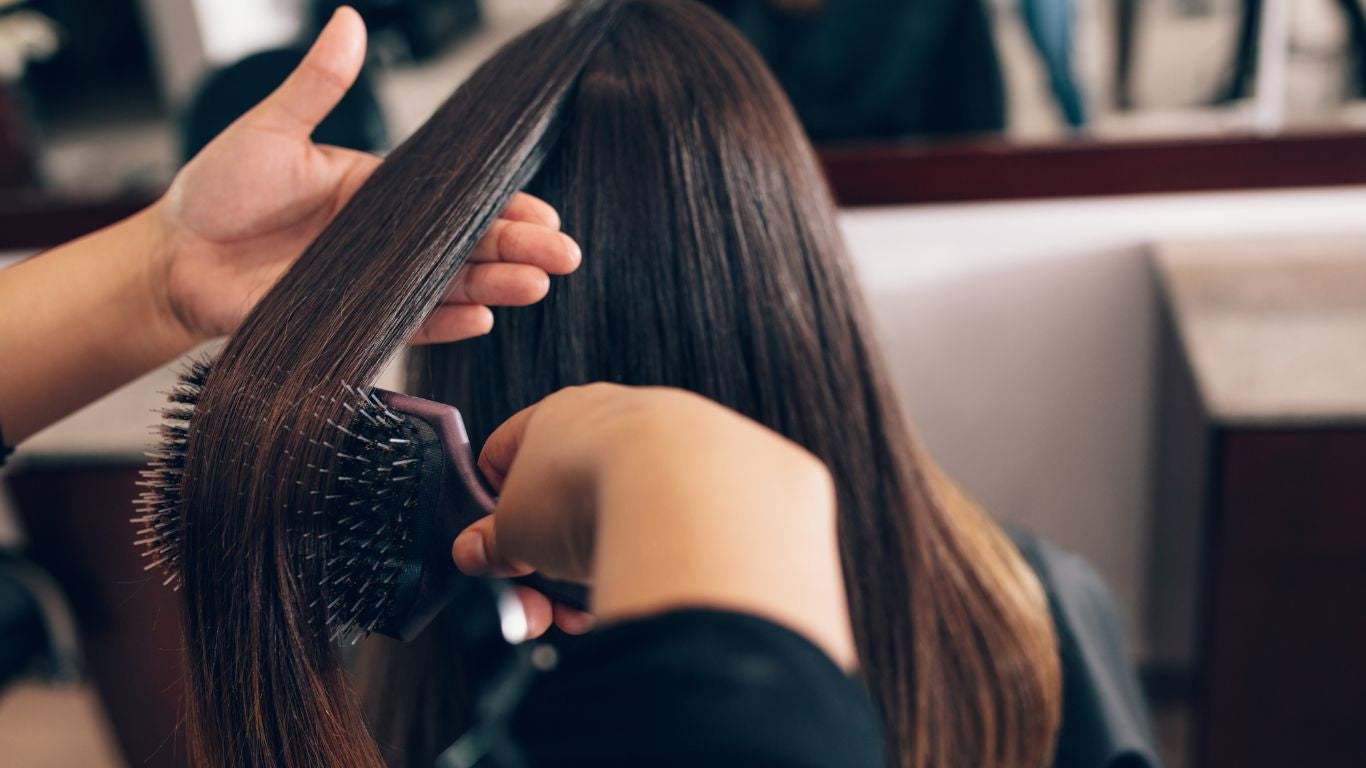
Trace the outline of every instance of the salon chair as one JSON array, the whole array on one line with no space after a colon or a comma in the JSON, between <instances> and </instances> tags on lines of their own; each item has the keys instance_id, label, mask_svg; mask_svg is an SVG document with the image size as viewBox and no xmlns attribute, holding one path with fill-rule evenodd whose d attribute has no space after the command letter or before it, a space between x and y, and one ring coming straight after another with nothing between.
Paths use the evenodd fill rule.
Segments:
<instances>
[{"instance_id":1,"label":"salon chair","mask_svg":"<svg viewBox=\"0 0 1366 768\"><path fill-rule=\"evenodd\" d=\"M69 611L57 587L42 568L13 552L0 551L0 692L18 677L33 675L52 680L73 680L79 669L76 636Z\"/></svg>"}]
</instances>

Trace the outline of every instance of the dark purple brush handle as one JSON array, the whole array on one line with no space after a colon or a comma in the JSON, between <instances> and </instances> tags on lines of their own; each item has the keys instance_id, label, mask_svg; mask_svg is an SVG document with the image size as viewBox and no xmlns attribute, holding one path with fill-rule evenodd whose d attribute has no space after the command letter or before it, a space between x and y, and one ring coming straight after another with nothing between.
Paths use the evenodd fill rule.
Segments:
<instances>
[{"instance_id":1,"label":"dark purple brush handle","mask_svg":"<svg viewBox=\"0 0 1366 768\"><path fill-rule=\"evenodd\" d=\"M477 465L468 434L458 410L452 406L408 395L376 389L375 392L386 405L396 412L412 416L427 422L437 434L450 467L475 505L461 505L475 512L456 521L459 531L494 512L497 504L497 498L489 488ZM582 586L551 580L535 573L513 580L541 592L553 600L579 610L587 610L586 590Z\"/></svg>"}]
</instances>

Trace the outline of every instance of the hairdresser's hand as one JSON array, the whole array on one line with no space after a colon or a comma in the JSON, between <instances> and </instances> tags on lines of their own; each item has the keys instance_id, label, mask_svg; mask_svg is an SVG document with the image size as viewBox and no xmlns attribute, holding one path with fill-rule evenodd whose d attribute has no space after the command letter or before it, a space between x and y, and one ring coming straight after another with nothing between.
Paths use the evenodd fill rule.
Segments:
<instances>
[{"instance_id":1,"label":"hairdresser's hand","mask_svg":"<svg viewBox=\"0 0 1366 768\"><path fill-rule=\"evenodd\" d=\"M500 496L496 528L493 516L471 526L453 545L453 560L467 574L512 578L538 571L560 579L582 583L590 581L596 528L596 507L592 500L601 466L619 445L631 419L650 407L681 393L659 389L636 389L606 384L564 389L514 415L490 436L479 456L479 468ZM538 637L553 623L568 633L579 634L593 627L593 616L553 602L529 587L515 588L526 612L528 637ZM545 467L544 473L529 469L517 474L511 486L507 482L515 457L519 467ZM556 503L539 505L528 502L539 497ZM559 431L566 439L552 437Z\"/></svg>"},{"instance_id":2,"label":"hairdresser's hand","mask_svg":"<svg viewBox=\"0 0 1366 768\"><path fill-rule=\"evenodd\" d=\"M359 75L367 36L359 14L346 7L336 13L298 68L274 93L226 129L181 170L155 212L164 232L159 265L151 271L165 284L159 298L171 323L194 342L230 333L346 202L382 160L367 153L312 143L310 135ZM448 290L446 299L413 339L417 343L453 341L486 333L493 326L489 305L522 305L537 302L549 289L549 274L566 274L577 267L580 257L576 244L558 231L559 217L549 205L527 194L516 195L472 256L472 263Z\"/></svg>"},{"instance_id":3,"label":"hairdresser's hand","mask_svg":"<svg viewBox=\"0 0 1366 768\"><path fill-rule=\"evenodd\" d=\"M460 534L453 546L453 559L467 573L515 576L537 571L550 578L593 584L593 611L600 620L612 620L688 606L716 607L758 613L807 634L841 664L852 665L854 657L836 538L833 483L825 466L803 448L759 424L700 396L678 390L597 384L562 390L513 416L488 438L478 464L500 495L497 511ZM553 617L565 629L582 631L581 617L551 606L542 595L522 591L532 634L545 629Z\"/></svg>"}]
</instances>

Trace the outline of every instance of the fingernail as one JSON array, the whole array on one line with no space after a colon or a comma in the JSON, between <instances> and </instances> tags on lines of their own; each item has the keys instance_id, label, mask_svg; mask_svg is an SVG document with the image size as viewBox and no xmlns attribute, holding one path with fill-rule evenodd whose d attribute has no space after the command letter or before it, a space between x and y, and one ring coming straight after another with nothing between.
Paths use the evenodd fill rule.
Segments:
<instances>
[{"instance_id":1,"label":"fingernail","mask_svg":"<svg viewBox=\"0 0 1366 768\"><path fill-rule=\"evenodd\" d=\"M574 266L580 265L582 258L582 253L581 248L577 242L567 234L561 234L567 243L567 251L573 262Z\"/></svg>"},{"instance_id":2,"label":"fingernail","mask_svg":"<svg viewBox=\"0 0 1366 768\"><path fill-rule=\"evenodd\" d=\"M523 605L523 610L527 626L527 636L531 638L540 637L549 629L550 623L550 618L540 614L534 614Z\"/></svg>"},{"instance_id":3,"label":"fingernail","mask_svg":"<svg viewBox=\"0 0 1366 768\"><path fill-rule=\"evenodd\" d=\"M471 575L479 575L486 572L489 567L488 554L485 539L479 531L466 531L458 536L453 545L453 558L457 566L461 571Z\"/></svg>"},{"instance_id":4,"label":"fingernail","mask_svg":"<svg viewBox=\"0 0 1366 768\"><path fill-rule=\"evenodd\" d=\"M561 629L570 634L583 634L591 630L594 624L594 618L589 614L575 611L573 612L567 612L560 617L559 622Z\"/></svg>"}]
</instances>

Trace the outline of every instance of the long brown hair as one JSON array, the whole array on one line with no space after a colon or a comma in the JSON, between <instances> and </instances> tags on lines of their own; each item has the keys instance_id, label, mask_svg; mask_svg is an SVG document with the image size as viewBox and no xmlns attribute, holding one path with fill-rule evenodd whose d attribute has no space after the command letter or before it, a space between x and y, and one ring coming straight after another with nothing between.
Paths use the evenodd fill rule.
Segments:
<instances>
[{"instance_id":1,"label":"long brown hair","mask_svg":"<svg viewBox=\"0 0 1366 768\"><path fill-rule=\"evenodd\" d=\"M846 583L864 676L881 712L894 766L1039 767L1047 762L1058 721L1060 686L1057 652L1041 588L998 528L937 475L910 436L874 346L815 157L777 86L747 42L713 13L687 0L602 0L579 3L507 45L390 157L259 306L228 345L207 382L189 440L181 541L192 748L197 762L233 766L382 765L326 631L314 549L317 523L307 510L323 477L309 467L321 458L307 437L343 412L328 396L344 383L366 384L420 322L511 193L524 186L554 204L586 253L584 266L536 307L499 313L492 336L416 355L419 391L460 405L476 444L512 412L565 385L597 380L683 386L739 410L800 442L830 465L837 482ZM381 735L407 744L397 761L427 765L453 697L443 686L434 644L400 650L403 664L427 669L428 691L390 690L433 725Z\"/></svg>"}]
</instances>

